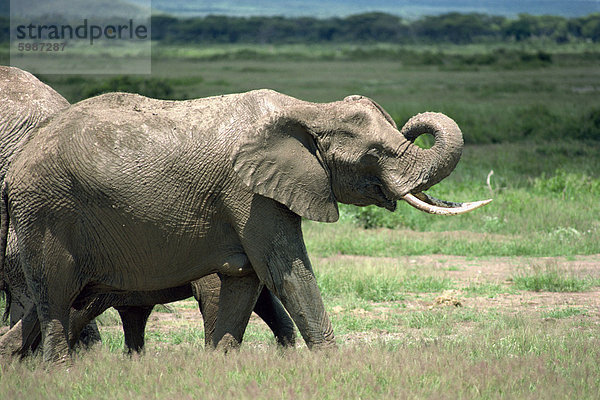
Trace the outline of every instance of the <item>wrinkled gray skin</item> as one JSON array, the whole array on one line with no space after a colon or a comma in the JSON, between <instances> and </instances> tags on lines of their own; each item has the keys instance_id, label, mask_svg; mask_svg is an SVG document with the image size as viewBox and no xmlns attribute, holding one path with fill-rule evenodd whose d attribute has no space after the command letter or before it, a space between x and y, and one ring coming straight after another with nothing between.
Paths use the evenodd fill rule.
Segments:
<instances>
[{"instance_id":1,"label":"wrinkled gray skin","mask_svg":"<svg viewBox=\"0 0 600 400\"><path fill-rule=\"evenodd\" d=\"M140 292L121 294L100 295L80 310L72 310L70 328L70 342L73 347L78 340L86 347L100 340L98 329L93 319L111 306L115 306L123 322L126 350L140 352L144 345L144 331L147 319L154 305L183 299L194 296L198 301L204 320L206 342L210 343L217 315L220 281L217 275L210 275L188 285L155 292ZM0 176L2 183L11 159L29 138L31 132L48 117L68 107L69 103L58 93L29 73L17 68L0 66ZM11 330L0 339L0 353L23 356L36 349L41 337L38 320L21 266L15 235L11 225L9 232L4 268L0 272L0 288L6 292ZM279 302L265 289L261 294L254 311L263 318L273 331L279 344L292 346L296 340L293 323Z\"/></svg>"},{"instance_id":2,"label":"wrinkled gray skin","mask_svg":"<svg viewBox=\"0 0 600 400\"><path fill-rule=\"evenodd\" d=\"M282 301L310 349L334 344L334 337L303 241L300 217L329 222L338 220L337 202L360 205L374 204L392 210L405 194L421 192L443 179L454 169L462 151L462 136L454 121L440 114L426 113L414 118L399 132L389 115L370 99L355 95L338 102L323 104L306 102L268 90L186 101L160 101L132 94L111 93L80 102L51 119L24 148L7 175L4 197L19 240L24 271L35 300L42 330L43 359L54 362L65 360L69 353L69 309L79 308L99 293L157 290L179 286L217 271L222 277L219 307L212 345L226 348L239 343L263 284ZM422 133L431 133L437 138L432 149L421 149L411 142Z\"/></svg>"},{"instance_id":3,"label":"wrinkled gray skin","mask_svg":"<svg viewBox=\"0 0 600 400\"><path fill-rule=\"evenodd\" d=\"M32 131L45 119L59 111L67 108L70 104L61 95L29 73L14 67L0 66L0 182L3 182L11 160L29 138ZM16 238L12 231L8 239L7 259L9 266L4 275L0 273L0 291L4 291L7 296L8 310L10 310L10 327L14 326L23 315L25 308L31 307L31 300L28 294L25 280L18 261L18 252L16 246ZM94 322L82 331L82 343L88 345L100 339L98 329Z\"/></svg>"}]
</instances>

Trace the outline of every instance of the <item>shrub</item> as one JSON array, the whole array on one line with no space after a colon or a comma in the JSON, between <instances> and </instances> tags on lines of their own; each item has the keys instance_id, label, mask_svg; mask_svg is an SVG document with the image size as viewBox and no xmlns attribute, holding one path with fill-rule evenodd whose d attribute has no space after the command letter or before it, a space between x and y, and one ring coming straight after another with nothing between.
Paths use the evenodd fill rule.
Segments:
<instances>
[{"instance_id":1,"label":"shrub","mask_svg":"<svg viewBox=\"0 0 600 400\"><path fill-rule=\"evenodd\" d=\"M579 130L576 134L577 139L583 139L600 140L600 108L591 110L582 116L580 124L578 124Z\"/></svg>"},{"instance_id":2,"label":"shrub","mask_svg":"<svg viewBox=\"0 0 600 400\"><path fill-rule=\"evenodd\" d=\"M386 228L392 229L406 226L400 213L392 213L386 210L373 205L365 207L347 206L343 205L341 209L345 216L360 226L365 229Z\"/></svg>"},{"instance_id":3,"label":"shrub","mask_svg":"<svg viewBox=\"0 0 600 400\"><path fill-rule=\"evenodd\" d=\"M164 79L148 78L141 78L126 76L118 76L99 83L94 83L87 87L83 92L85 97L90 97L105 93L118 91L123 92L135 93L154 98L165 99L170 99L173 94L173 89L169 83Z\"/></svg>"},{"instance_id":4,"label":"shrub","mask_svg":"<svg viewBox=\"0 0 600 400\"><path fill-rule=\"evenodd\" d=\"M543 194L559 195L568 198L579 196L584 193L588 193L596 196L600 196L600 180L592 178L585 174L574 172L568 172L562 169L557 169L553 175L549 176L544 173L539 177L534 179L534 188Z\"/></svg>"}]
</instances>

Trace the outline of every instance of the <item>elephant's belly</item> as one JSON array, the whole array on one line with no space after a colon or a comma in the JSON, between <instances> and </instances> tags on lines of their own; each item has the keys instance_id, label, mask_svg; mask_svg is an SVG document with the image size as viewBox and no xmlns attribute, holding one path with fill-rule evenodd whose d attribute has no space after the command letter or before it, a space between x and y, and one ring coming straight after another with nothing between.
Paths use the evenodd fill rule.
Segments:
<instances>
[{"instance_id":1,"label":"elephant's belly","mask_svg":"<svg viewBox=\"0 0 600 400\"><path fill-rule=\"evenodd\" d=\"M254 272L252 267L247 257L243 252L214 251L201 254L191 251L187 257L180 256L161 260L149 260L145 263L139 265L131 264L124 268L114 265L114 273L107 275L103 286L113 287L118 290L135 291L161 290L180 286L216 272L231 276L244 276Z\"/></svg>"},{"instance_id":2,"label":"elephant's belly","mask_svg":"<svg viewBox=\"0 0 600 400\"><path fill-rule=\"evenodd\" d=\"M89 271L92 276L92 283L124 291L137 291L160 290L180 286L215 272L238 276L247 274L253 271L237 234L230 225L218 217L218 211L207 209L204 219L184 224L169 224L157 218L144 218L134 212L130 215L119 209L111 210L103 209L104 215L98 211L90 224L83 222L80 230L84 232L85 241L73 236L73 242L77 248L74 254L80 255L85 264L90 263L94 265ZM160 216L167 221L172 221L164 211Z\"/></svg>"},{"instance_id":3,"label":"elephant's belly","mask_svg":"<svg viewBox=\"0 0 600 400\"><path fill-rule=\"evenodd\" d=\"M238 277L247 275L254 272L254 271L247 256L242 253L237 253L230 256L226 258L225 262L220 266L218 272L219 272L225 275Z\"/></svg>"}]
</instances>

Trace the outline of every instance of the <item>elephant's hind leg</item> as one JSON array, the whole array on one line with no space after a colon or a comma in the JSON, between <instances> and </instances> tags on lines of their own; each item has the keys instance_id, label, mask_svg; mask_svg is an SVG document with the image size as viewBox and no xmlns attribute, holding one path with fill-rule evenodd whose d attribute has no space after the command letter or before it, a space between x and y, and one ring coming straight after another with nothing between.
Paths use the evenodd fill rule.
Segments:
<instances>
[{"instance_id":1,"label":"elephant's hind leg","mask_svg":"<svg viewBox=\"0 0 600 400\"><path fill-rule=\"evenodd\" d=\"M213 347L226 351L232 348L237 348L241 344L242 338L259 294L261 286L259 279L254 273L241 277L222 276L219 304L219 308L213 338Z\"/></svg>"},{"instance_id":2,"label":"elephant's hind leg","mask_svg":"<svg viewBox=\"0 0 600 400\"><path fill-rule=\"evenodd\" d=\"M147 321L152 311L153 306L124 306L115 308L119 313L122 321L125 340L125 352L130 355L135 352L138 353L142 352L145 344L144 335Z\"/></svg>"},{"instance_id":3,"label":"elephant's hind leg","mask_svg":"<svg viewBox=\"0 0 600 400\"><path fill-rule=\"evenodd\" d=\"M43 241L25 243L37 243L30 247L23 245L23 267L26 275L29 288L36 306L42 334L42 343L43 358L45 362L58 363L67 362L70 354L69 337L69 332L71 305L73 301L79 294L87 282L82 282L78 276L76 263L70 253L55 238L46 236ZM38 249L36 244L41 244Z\"/></svg>"},{"instance_id":4,"label":"elephant's hind leg","mask_svg":"<svg viewBox=\"0 0 600 400\"><path fill-rule=\"evenodd\" d=\"M221 284L221 280L217 274L212 274L204 277L191 283L192 292L198 302L200 311L203 319L205 342L205 348L207 348L213 344L213 337L216 324L219 307L219 301Z\"/></svg>"}]
</instances>

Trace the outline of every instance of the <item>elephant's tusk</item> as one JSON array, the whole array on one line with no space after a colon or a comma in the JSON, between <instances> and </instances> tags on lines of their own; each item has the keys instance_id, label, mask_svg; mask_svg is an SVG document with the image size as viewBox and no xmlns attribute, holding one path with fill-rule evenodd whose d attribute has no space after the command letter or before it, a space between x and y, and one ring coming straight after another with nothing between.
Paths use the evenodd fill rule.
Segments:
<instances>
[{"instance_id":1,"label":"elephant's tusk","mask_svg":"<svg viewBox=\"0 0 600 400\"><path fill-rule=\"evenodd\" d=\"M408 193L402 198L410 205L420 210L431 214L444 215L460 215L471 211L490 203L493 199L489 199L481 201L462 203L455 203L437 199L421 192L415 195Z\"/></svg>"}]
</instances>

